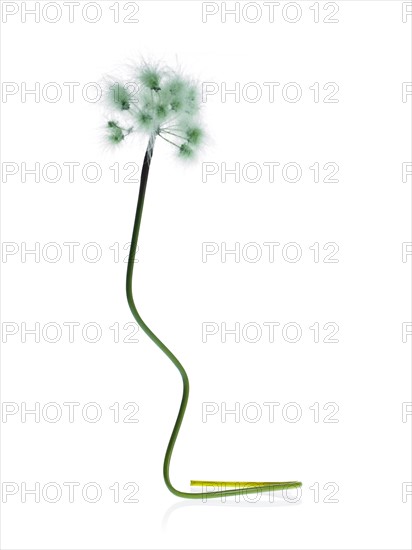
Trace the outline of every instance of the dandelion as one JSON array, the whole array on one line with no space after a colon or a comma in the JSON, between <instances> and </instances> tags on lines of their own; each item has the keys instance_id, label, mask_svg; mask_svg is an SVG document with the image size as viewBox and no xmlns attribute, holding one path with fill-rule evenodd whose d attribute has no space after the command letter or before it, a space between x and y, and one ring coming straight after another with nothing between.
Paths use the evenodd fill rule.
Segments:
<instances>
[{"instance_id":1,"label":"dandelion","mask_svg":"<svg viewBox=\"0 0 412 550\"><path fill-rule=\"evenodd\" d=\"M143 321L135 305L132 287L133 271L146 191L155 142L158 137L173 146L180 159L192 159L204 139L204 133L199 120L200 95L197 85L190 79L169 69L153 65L143 64L134 75L139 93L133 94L125 83L110 86L109 97L113 110L122 113L122 118L129 122L124 128L115 117L107 122L107 138L111 144L118 144L124 141L128 135L134 132L145 133L148 137L148 143L144 157L141 174L138 200L127 267L126 284L127 301L135 320L152 341L161 349L177 368L183 380L183 393L180 408L164 459L163 475L167 487L176 496L192 499L200 499L233 496L266 491L276 491L300 487L301 483L296 481L282 482L225 482L191 481L191 486L223 486L231 489L194 493L180 491L171 484L169 472L171 457L185 412L189 395L189 382L187 374L180 362Z\"/></svg>"},{"instance_id":2,"label":"dandelion","mask_svg":"<svg viewBox=\"0 0 412 550\"><path fill-rule=\"evenodd\" d=\"M127 134L134 132L146 133L150 136L149 143L153 149L156 136L173 145L178 156L184 159L192 158L203 141L204 133L200 126L198 118L200 103L200 97L196 87L192 80L166 68L145 64L136 71L135 82L121 83L117 82L111 83L108 92L109 103L115 111L120 111L130 122L130 130ZM118 127L112 126L107 135L109 141L113 144L122 142L126 136ZM131 91L138 89L137 94Z\"/></svg>"}]
</instances>

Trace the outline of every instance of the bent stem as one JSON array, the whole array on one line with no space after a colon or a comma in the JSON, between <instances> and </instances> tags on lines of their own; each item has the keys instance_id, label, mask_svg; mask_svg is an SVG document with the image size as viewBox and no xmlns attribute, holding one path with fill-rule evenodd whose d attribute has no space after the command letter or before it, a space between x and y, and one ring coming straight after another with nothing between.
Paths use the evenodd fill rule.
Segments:
<instances>
[{"instance_id":1,"label":"bent stem","mask_svg":"<svg viewBox=\"0 0 412 550\"><path fill-rule=\"evenodd\" d=\"M189 393L189 382L187 374L180 362L174 355L152 331L143 320L137 310L134 300L132 286L134 265L138 239L142 216L149 172L155 142L156 134L152 134L149 140L144 159L141 173L139 194L127 267L126 286L127 299L131 311L137 323L153 342L159 347L178 369L183 381L183 394L178 414L167 448L165 455L163 469L164 480L169 490L175 495L182 498L195 499L217 498L261 492L285 490L300 487L301 483L296 481L284 482L240 482L192 481L191 486L200 486L215 489L222 486L236 487L236 489L206 491L194 493L180 491L171 484L169 471L172 453L184 416L188 401Z\"/></svg>"}]
</instances>

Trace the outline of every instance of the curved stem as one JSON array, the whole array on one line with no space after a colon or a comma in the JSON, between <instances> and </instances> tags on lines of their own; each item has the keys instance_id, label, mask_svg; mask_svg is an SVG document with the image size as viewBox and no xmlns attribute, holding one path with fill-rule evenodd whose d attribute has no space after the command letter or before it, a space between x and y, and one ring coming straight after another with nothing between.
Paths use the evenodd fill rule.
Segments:
<instances>
[{"instance_id":1,"label":"curved stem","mask_svg":"<svg viewBox=\"0 0 412 550\"><path fill-rule=\"evenodd\" d=\"M154 133L149 140L142 167L139 194L127 267L126 288L127 299L131 311L136 321L141 328L157 346L161 349L177 368L182 378L183 384L183 394L178 414L167 448L164 459L163 474L166 485L173 494L182 498L201 499L241 495L263 491L277 491L300 487L301 483L296 481L286 482L222 482L192 481L191 486L206 486L214 488L218 486L236 486L236 489L223 490L192 493L180 491L173 486L170 480L170 462L175 443L183 420L189 397L189 382L187 374L180 362L174 355L160 340L145 323L138 312L134 301L132 288L134 264L148 178L150 165L154 147L156 135Z\"/></svg>"}]
</instances>

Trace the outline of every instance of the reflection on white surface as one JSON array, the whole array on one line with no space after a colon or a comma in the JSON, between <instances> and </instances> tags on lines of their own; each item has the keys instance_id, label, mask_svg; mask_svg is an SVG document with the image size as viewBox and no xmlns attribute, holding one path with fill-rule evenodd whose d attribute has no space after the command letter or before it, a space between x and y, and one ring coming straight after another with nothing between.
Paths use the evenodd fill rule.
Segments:
<instances>
[{"instance_id":1,"label":"reflection on white surface","mask_svg":"<svg viewBox=\"0 0 412 550\"><path fill-rule=\"evenodd\" d=\"M167 534L167 531L170 519L175 511L182 508L191 507L205 506L217 508L225 507L250 508L265 508L276 507L297 506L301 504L301 501L295 502L289 502L284 499L282 495L273 495L264 499L254 502L248 502L244 500L237 501L235 497L227 498L225 503L220 499L210 499L206 502L199 500L184 500L177 502L168 508L163 516L162 525L163 534Z\"/></svg>"}]
</instances>

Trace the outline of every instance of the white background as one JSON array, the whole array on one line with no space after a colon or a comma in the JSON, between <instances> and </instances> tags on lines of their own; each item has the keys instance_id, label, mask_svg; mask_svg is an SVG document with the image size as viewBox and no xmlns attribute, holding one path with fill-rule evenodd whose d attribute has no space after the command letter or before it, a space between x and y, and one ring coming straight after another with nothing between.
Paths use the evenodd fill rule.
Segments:
<instances>
[{"instance_id":1,"label":"white background","mask_svg":"<svg viewBox=\"0 0 412 550\"><path fill-rule=\"evenodd\" d=\"M16 94L2 97L2 162L17 164L18 172L2 184L2 240L18 252L3 257L2 323L19 328L3 345L2 401L18 405L18 413L2 417L2 483L15 483L20 490L2 505L1 545L8 549L255 548L322 549L410 549L410 497L401 498L410 481L410 415L402 423L402 403L410 403L409 338L402 344L402 323L410 323L409 298L410 256L402 263L402 243L409 241L411 176L402 183L402 163L410 162L410 95L402 102L402 83L410 81L411 16L402 23L402 1L341 1L335 24L322 21L333 8L320 1L320 23L314 23L313 2L298 2L302 17L294 23L294 7L275 6L273 23L263 2L261 20L251 24L254 6L237 23L233 15L221 21L222 9L202 23L202 1L138 1L137 23L122 21L134 6L119 5L120 22L114 23L113 2L100 1L101 20L87 23L78 8L71 24L66 10L56 24L29 16L22 22L22 2L2 26L2 81L16 83ZM181 164L165 142L156 144L146 200L135 280L135 298L144 319L185 365L191 382L191 398L171 466L172 481L180 490L189 490L190 479L279 481L293 479L303 481L302 496L295 505L280 498L256 502L181 501L166 490L162 477L163 456L181 400L181 379L172 364L141 331L137 343L125 343L124 324L133 321L125 298L125 262L114 262L113 243L123 247L130 239L139 183L114 182L110 166L129 162L141 163L146 143L141 139L130 140L115 151L103 146L104 107L82 97L82 88L142 56L177 66L203 82L215 82L219 93L207 97L201 110L209 137L196 162ZM103 178L97 183L87 182L79 170L71 184L66 169L58 182L20 178L22 163L100 163ZM221 180L220 173L202 182L202 162L218 164L280 162L272 184L264 171L260 182ZM221 340L221 333L201 342L203 323L258 323L264 331L259 342ZM259 243L264 254L258 262L215 255L202 262L203 243ZM22 483L59 484L64 494L56 504L30 496L22 503ZM23 324L56 323L64 329L59 343L22 335ZM22 422L21 407L35 404L59 403L64 417L55 423L30 415ZM86 502L79 490L70 504L64 482L97 483L103 491L99 503ZM249 81L260 85L263 97L255 103L220 92L239 83L241 92ZM312 164L338 163L338 183L314 182ZM138 503L114 502L111 485L138 484ZM102 339L93 345L82 338L81 327L91 322L101 325ZM281 167L288 162L300 163L303 177L295 183L282 179ZM303 337L294 344L281 338L281 328L290 321L300 325ZM82 417L81 408L93 401L104 411L101 420L92 424ZM302 258L293 264L282 257L281 248L291 241L302 247ZM93 264L82 257L82 246L98 242L103 257ZM285 83L299 83L302 99L291 103L281 95ZM295 423L282 418L284 404L297 402L303 417ZM54 104L41 96L46 84L56 81L63 93ZM50 241L60 245L63 257L53 264L41 254ZM339 324L338 343L322 343L326 322ZM323 263L324 243L338 243L337 263ZM124 403L138 403L137 423L124 423ZM241 410L250 401L259 405L262 418L254 423ZM337 423L324 423L324 403L338 404ZM338 83L337 103L324 103L327 82ZM216 403L220 412L201 422L204 402ZM230 415L222 422L222 407L233 408L240 403L239 423ZM69 422L65 402L80 402L73 424ZM280 322L272 344L262 323ZM20 95L25 83L31 88L40 83L40 97ZM68 339L67 322L81 323L72 344ZM64 242L80 242L71 263ZM280 402L271 423L264 402ZM115 423L109 406L120 403L122 421ZM327 502L328 483L337 484L336 502ZM279 242L271 263L264 242ZM316 264L310 245L321 243L321 261ZM271 102L264 82L279 82ZM39 242L40 256L22 254L23 247L32 248ZM72 103L63 82L77 82ZM321 326L321 341L314 344L312 324ZM120 343L114 343L113 324L120 323ZM313 83L320 83L320 102L314 102ZM320 403L320 422L314 422L313 403Z\"/></svg>"}]
</instances>

